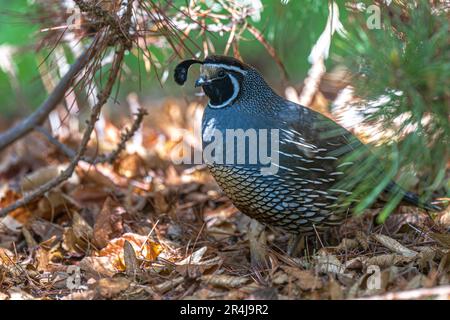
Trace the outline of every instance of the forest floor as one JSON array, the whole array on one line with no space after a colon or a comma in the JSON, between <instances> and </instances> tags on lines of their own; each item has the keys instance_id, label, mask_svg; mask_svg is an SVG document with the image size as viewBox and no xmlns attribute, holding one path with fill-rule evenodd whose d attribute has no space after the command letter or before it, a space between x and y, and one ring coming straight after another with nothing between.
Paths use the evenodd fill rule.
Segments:
<instances>
[{"instance_id":1,"label":"forest floor","mask_svg":"<svg viewBox=\"0 0 450 320\"><path fill-rule=\"evenodd\" d=\"M169 155L181 138L188 139L190 134L180 134L175 128L193 129L191 123L202 114L196 105L183 110L175 101L167 101L159 111L145 120L144 128L121 155L114 165L80 162L74 175L63 184L27 206L0 218L0 299L350 299L366 297L389 299L402 298L450 298L450 236L447 231L450 226L450 209L430 216L416 208L401 206L381 226L376 223L377 209L366 210L364 215L350 218L340 227L321 235L311 236L303 241L298 256L290 257L285 254L288 237L282 232L270 229L266 230L270 267L263 270L251 269L248 228L250 219L239 212L223 194L203 166L173 166ZM0 207L6 207L27 192L54 178L69 160L37 131L0 154ZM113 149L120 139L120 129L128 124L125 118L114 125L107 119L101 142L91 144L89 151L92 156ZM62 132L59 139L75 149L80 135Z\"/></svg>"}]
</instances>

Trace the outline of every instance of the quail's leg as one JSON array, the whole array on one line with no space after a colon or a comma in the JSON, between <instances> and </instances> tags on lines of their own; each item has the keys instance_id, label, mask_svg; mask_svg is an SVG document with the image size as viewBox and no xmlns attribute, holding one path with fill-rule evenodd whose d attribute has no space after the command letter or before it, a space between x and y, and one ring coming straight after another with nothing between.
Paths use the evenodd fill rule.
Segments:
<instances>
[{"instance_id":1,"label":"quail's leg","mask_svg":"<svg viewBox=\"0 0 450 320\"><path fill-rule=\"evenodd\" d=\"M251 267L258 269L265 269L268 265L268 261L266 260L267 254L266 245L266 241L265 226L261 224L253 218L250 224L249 235L248 233L250 245Z\"/></svg>"},{"instance_id":2,"label":"quail's leg","mask_svg":"<svg viewBox=\"0 0 450 320\"><path fill-rule=\"evenodd\" d=\"M304 236L300 234L291 234L288 242L287 249L287 253L289 256L294 257L298 252L301 243L304 238Z\"/></svg>"}]
</instances>

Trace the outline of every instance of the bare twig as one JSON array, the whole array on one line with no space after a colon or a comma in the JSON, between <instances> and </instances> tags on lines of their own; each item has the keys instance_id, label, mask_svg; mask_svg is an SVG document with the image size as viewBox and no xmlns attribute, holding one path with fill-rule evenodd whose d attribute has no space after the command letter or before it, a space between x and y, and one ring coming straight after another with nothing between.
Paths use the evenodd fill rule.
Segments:
<instances>
[{"instance_id":1,"label":"bare twig","mask_svg":"<svg viewBox=\"0 0 450 320\"><path fill-rule=\"evenodd\" d=\"M121 41L116 50L115 57L112 63L107 82L102 90L98 95L96 104L92 107L91 114L89 119L78 149L75 155L66 169L57 177L42 185L7 207L0 210L0 217L1 217L16 209L28 204L60 184L71 177L78 163L82 158L85 152L92 133L94 131L95 125L100 115L101 110L103 106L107 101L111 94L114 85L120 72L125 53L125 51L130 49L132 43L126 35L125 37L121 38ZM128 3L128 8L123 20L130 21L131 19L131 7L134 1L130 0ZM103 38L107 42L114 36L114 32L106 34ZM91 55L85 52L86 58L89 62ZM61 89L62 97L66 91ZM77 74L75 72L71 78L71 79ZM69 85L72 81L67 81ZM61 87L59 83L57 87Z\"/></svg>"},{"instance_id":2,"label":"bare twig","mask_svg":"<svg viewBox=\"0 0 450 320\"><path fill-rule=\"evenodd\" d=\"M76 76L88 63L92 54L95 53L95 45L92 45L81 55L71 67L48 97L37 110L25 119L15 126L9 129L0 135L0 151L32 131L35 127L43 123L49 114L59 103L64 97L65 94L72 84Z\"/></svg>"},{"instance_id":3,"label":"bare twig","mask_svg":"<svg viewBox=\"0 0 450 320\"><path fill-rule=\"evenodd\" d=\"M93 160L93 164L109 162L107 163L113 163L117 157L120 153L120 152L124 150L126 145L126 142L131 139L137 130L139 129L145 115L147 115L147 111L141 108L136 115L136 118L130 130L126 129L124 133L121 134L121 140L114 151L107 155L99 157Z\"/></svg>"},{"instance_id":4,"label":"bare twig","mask_svg":"<svg viewBox=\"0 0 450 320\"><path fill-rule=\"evenodd\" d=\"M40 127L36 127L36 130L45 136L49 142L56 146L61 152L69 158L71 158L75 157L76 153L76 151L75 151L61 142L56 138L47 130L43 127L39 126Z\"/></svg>"},{"instance_id":5,"label":"bare twig","mask_svg":"<svg viewBox=\"0 0 450 320\"><path fill-rule=\"evenodd\" d=\"M103 163L113 163L117 157L125 148L127 141L129 141L140 127L144 117L147 115L147 111L144 109L139 109L135 115L136 117L131 128L132 129L126 129L121 135L121 139L115 150L110 153L111 154L101 156L96 158L86 157L88 156L82 156L80 160L84 161L92 165ZM63 154L69 158L72 158L76 156L77 152L61 142L43 127L38 127L36 130L43 134L49 141L51 143L57 147Z\"/></svg>"},{"instance_id":6,"label":"bare twig","mask_svg":"<svg viewBox=\"0 0 450 320\"><path fill-rule=\"evenodd\" d=\"M118 51L117 50L116 56L110 71L108 80L104 88L98 96L98 102L92 107L91 115L77 152L67 168L57 177L24 196L24 197L15 202L11 205L0 210L0 217L5 215L18 208L26 205L44 194L60 184L61 183L70 178L78 163L85 152L89 141L102 107L106 102L111 93L114 84L121 67L122 62L126 48L126 46L122 45Z\"/></svg>"}]
</instances>

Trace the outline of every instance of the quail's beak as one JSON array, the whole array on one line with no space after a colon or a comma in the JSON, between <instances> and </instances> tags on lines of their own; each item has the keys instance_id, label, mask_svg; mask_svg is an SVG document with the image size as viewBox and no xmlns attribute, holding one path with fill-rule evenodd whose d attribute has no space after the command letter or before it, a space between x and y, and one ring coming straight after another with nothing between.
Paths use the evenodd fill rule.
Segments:
<instances>
[{"instance_id":1,"label":"quail's beak","mask_svg":"<svg viewBox=\"0 0 450 320\"><path fill-rule=\"evenodd\" d=\"M201 76L196 80L195 85L195 87L199 87L202 86L208 82L208 81L205 76Z\"/></svg>"}]
</instances>

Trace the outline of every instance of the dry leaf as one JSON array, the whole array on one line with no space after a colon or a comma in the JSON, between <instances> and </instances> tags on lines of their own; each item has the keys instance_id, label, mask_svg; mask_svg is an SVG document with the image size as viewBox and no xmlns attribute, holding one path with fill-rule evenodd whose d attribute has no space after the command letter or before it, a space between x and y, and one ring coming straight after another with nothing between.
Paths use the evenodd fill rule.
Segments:
<instances>
[{"instance_id":1,"label":"dry leaf","mask_svg":"<svg viewBox=\"0 0 450 320\"><path fill-rule=\"evenodd\" d=\"M289 279L288 275L284 272L283 271L279 271L274 274L272 279L272 283L278 285L286 283L288 283Z\"/></svg>"},{"instance_id":2,"label":"dry leaf","mask_svg":"<svg viewBox=\"0 0 450 320\"><path fill-rule=\"evenodd\" d=\"M379 234L373 234L372 237L384 246L394 252L402 255L406 257L415 257L418 253L415 251L409 249L404 246L397 241L385 235Z\"/></svg>"},{"instance_id":3,"label":"dry leaf","mask_svg":"<svg viewBox=\"0 0 450 320\"><path fill-rule=\"evenodd\" d=\"M98 296L106 299L110 299L115 297L121 293L129 288L131 281L123 277L118 277L114 278L103 278L98 281L95 290Z\"/></svg>"},{"instance_id":4,"label":"dry leaf","mask_svg":"<svg viewBox=\"0 0 450 320\"><path fill-rule=\"evenodd\" d=\"M70 197L72 198L74 202L81 203L91 202L98 201L105 199L108 195L109 191L97 185L81 184L73 189L70 193Z\"/></svg>"},{"instance_id":5,"label":"dry leaf","mask_svg":"<svg viewBox=\"0 0 450 320\"><path fill-rule=\"evenodd\" d=\"M278 293L276 289L272 287L268 287L270 288L260 288L256 290L253 291L247 299L248 300L278 300Z\"/></svg>"},{"instance_id":6,"label":"dry leaf","mask_svg":"<svg viewBox=\"0 0 450 320\"><path fill-rule=\"evenodd\" d=\"M442 274L446 273L450 271L450 252L448 252L444 254L439 263L438 269L438 273Z\"/></svg>"},{"instance_id":7,"label":"dry leaf","mask_svg":"<svg viewBox=\"0 0 450 320\"><path fill-rule=\"evenodd\" d=\"M93 300L95 296L95 292L92 290L86 290L88 291L73 292L63 297L62 296L62 300Z\"/></svg>"},{"instance_id":8,"label":"dry leaf","mask_svg":"<svg viewBox=\"0 0 450 320\"><path fill-rule=\"evenodd\" d=\"M203 275L200 279L206 283L215 286L229 288L239 288L241 287L250 281L251 280L247 277L241 277L225 275Z\"/></svg>"},{"instance_id":9,"label":"dry leaf","mask_svg":"<svg viewBox=\"0 0 450 320\"><path fill-rule=\"evenodd\" d=\"M21 180L21 190L26 192L31 191L47 183L55 178L61 174L61 172L68 168L68 164L60 164L58 165L50 165L46 167L41 168L25 176ZM66 182L73 184L78 184L79 180L78 176L74 173Z\"/></svg>"},{"instance_id":10,"label":"dry leaf","mask_svg":"<svg viewBox=\"0 0 450 320\"><path fill-rule=\"evenodd\" d=\"M9 230L14 231L18 231L22 226L28 222L32 215L30 209L34 209L34 203L25 207L23 207L16 209L8 214L8 215L0 219L0 224L6 226ZM22 195L15 192L11 190L7 190L4 195L0 200L0 208L4 208L12 204L18 200L22 198Z\"/></svg>"},{"instance_id":11,"label":"dry leaf","mask_svg":"<svg viewBox=\"0 0 450 320\"><path fill-rule=\"evenodd\" d=\"M103 174L97 167L92 167L88 164L84 169L83 171L79 170L77 171L82 179L82 185L87 185L92 184L94 185L99 189L103 188L101 187L111 188L111 189L115 187L115 185L113 181L108 177Z\"/></svg>"},{"instance_id":12,"label":"dry leaf","mask_svg":"<svg viewBox=\"0 0 450 320\"><path fill-rule=\"evenodd\" d=\"M117 269L115 270L122 272L126 270L124 258L124 247L125 241L129 241L135 251L135 255L137 259L145 261L154 261L158 256L161 253L162 249L160 245L148 239L147 237L136 234L131 233L127 233L118 238L114 239L110 241L106 247L99 251L99 257L108 257L111 261L112 265Z\"/></svg>"},{"instance_id":13,"label":"dry leaf","mask_svg":"<svg viewBox=\"0 0 450 320\"><path fill-rule=\"evenodd\" d=\"M49 191L47 195L38 201L37 206L37 212L39 216L45 219L52 221L63 211L67 210L67 202L62 192L58 191Z\"/></svg>"},{"instance_id":14,"label":"dry leaf","mask_svg":"<svg viewBox=\"0 0 450 320\"><path fill-rule=\"evenodd\" d=\"M438 220L440 224L447 228L450 228L450 206L447 206L447 207L444 211L440 213L439 218Z\"/></svg>"},{"instance_id":15,"label":"dry leaf","mask_svg":"<svg viewBox=\"0 0 450 320\"><path fill-rule=\"evenodd\" d=\"M48 265L50 261L49 254L49 252L43 248L40 247L35 251L36 268L37 271L47 271L48 269Z\"/></svg>"},{"instance_id":16,"label":"dry leaf","mask_svg":"<svg viewBox=\"0 0 450 320\"><path fill-rule=\"evenodd\" d=\"M185 275L185 274L189 273L189 275L193 277L203 274L205 271L215 267L216 269L222 263L222 259L220 257L216 257L211 259L200 261L207 250L206 246L197 250L189 256L184 259L180 261L175 263L176 265L175 270L181 274Z\"/></svg>"},{"instance_id":17,"label":"dry leaf","mask_svg":"<svg viewBox=\"0 0 450 320\"><path fill-rule=\"evenodd\" d=\"M122 215L125 211L119 204L109 197L105 201L101 210L96 219L93 231L93 241L97 248L100 249L105 247L111 239L118 237L123 232L122 219Z\"/></svg>"},{"instance_id":18,"label":"dry leaf","mask_svg":"<svg viewBox=\"0 0 450 320\"><path fill-rule=\"evenodd\" d=\"M4 267L7 268L12 267L15 265L16 261L15 255L12 252L5 248L1 248L0 246L0 268Z\"/></svg>"},{"instance_id":19,"label":"dry leaf","mask_svg":"<svg viewBox=\"0 0 450 320\"><path fill-rule=\"evenodd\" d=\"M380 268L384 268L389 267L395 265L400 265L408 263L412 261L412 257L406 257L401 255L395 254L382 254L384 255L380 255L372 257L366 260L365 263L366 266L375 265L379 266Z\"/></svg>"},{"instance_id":20,"label":"dry leaf","mask_svg":"<svg viewBox=\"0 0 450 320\"><path fill-rule=\"evenodd\" d=\"M93 231L92 227L88 224L82 216L76 212L72 212L73 215L72 220L72 226L74 234L77 239L83 240L87 242L91 240L93 236Z\"/></svg>"},{"instance_id":21,"label":"dry leaf","mask_svg":"<svg viewBox=\"0 0 450 320\"><path fill-rule=\"evenodd\" d=\"M154 206L156 213L166 213L169 211L170 207L170 206L167 200L166 199L166 190L162 190L154 193L154 199L153 197L154 202Z\"/></svg>"},{"instance_id":22,"label":"dry leaf","mask_svg":"<svg viewBox=\"0 0 450 320\"><path fill-rule=\"evenodd\" d=\"M45 242L53 237L59 238L63 238L62 237L64 230L61 226L55 224L43 219L37 218L32 221L30 225L30 228L34 233L35 234L39 236L41 241Z\"/></svg>"},{"instance_id":23,"label":"dry leaf","mask_svg":"<svg viewBox=\"0 0 450 320\"><path fill-rule=\"evenodd\" d=\"M64 250L71 254L76 255L84 253L87 248L87 243L83 240L78 239L75 235L72 227L64 228L62 247Z\"/></svg>"},{"instance_id":24,"label":"dry leaf","mask_svg":"<svg viewBox=\"0 0 450 320\"><path fill-rule=\"evenodd\" d=\"M407 285L405 289L408 290L416 289L422 287L423 285L424 280L425 276L422 274L418 274L415 276L410 280L409 280Z\"/></svg>"},{"instance_id":25,"label":"dry leaf","mask_svg":"<svg viewBox=\"0 0 450 320\"><path fill-rule=\"evenodd\" d=\"M364 250L368 250L369 246L367 238L368 238L367 235L360 231L357 231L355 235L355 238L359 243Z\"/></svg>"},{"instance_id":26,"label":"dry leaf","mask_svg":"<svg viewBox=\"0 0 450 320\"><path fill-rule=\"evenodd\" d=\"M91 276L96 277L102 276L107 277L111 277L117 273L117 269L113 264L113 262L109 256L105 256L103 257L86 257L81 260L79 265L81 269Z\"/></svg>"},{"instance_id":27,"label":"dry leaf","mask_svg":"<svg viewBox=\"0 0 450 320\"><path fill-rule=\"evenodd\" d=\"M314 257L314 258L316 262L316 271L318 272L327 273L331 273L336 274L343 273L345 269L345 266L333 255L318 255Z\"/></svg>"},{"instance_id":28,"label":"dry leaf","mask_svg":"<svg viewBox=\"0 0 450 320\"><path fill-rule=\"evenodd\" d=\"M207 228L206 228L208 235L210 235L216 239L218 241L220 241L229 238L230 236L234 236L236 233L236 225L228 221L221 221L217 219L210 219L207 223Z\"/></svg>"},{"instance_id":29,"label":"dry leaf","mask_svg":"<svg viewBox=\"0 0 450 320\"><path fill-rule=\"evenodd\" d=\"M338 282L332 277L330 277L330 279L328 283L328 291L332 300L342 300L344 297L344 293L342 288Z\"/></svg>"},{"instance_id":30,"label":"dry leaf","mask_svg":"<svg viewBox=\"0 0 450 320\"><path fill-rule=\"evenodd\" d=\"M334 250L339 251L347 251L355 249L359 247L360 246L360 242L358 240L354 239L343 238L341 242L338 246L334 247Z\"/></svg>"},{"instance_id":31,"label":"dry leaf","mask_svg":"<svg viewBox=\"0 0 450 320\"><path fill-rule=\"evenodd\" d=\"M92 227L76 212L72 212L73 215L72 220L72 227L69 227L64 230L63 239L63 246L64 250L74 254L80 253L84 253L89 248L93 233Z\"/></svg>"},{"instance_id":32,"label":"dry leaf","mask_svg":"<svg viewBox=\"0 0 450 320\"><path fill-rule=\"evenodd\" d=\"M35 298L31 295L20 288L18 287L13 287L8 290L8 293L10 297L10 300L35 300Z\"/></svg>"},{"instance_id":33,"label":"dry leaf","mask_svg":"<svg viewBox=\"0 0 450 320\"><path fill-rule=\"evenodd\" d=\"M21 183L21 189L24 191L30 191L37 188L46 183L59 176L60 172L66 169L68 165L52 165L45 167L41 168L29 174L22 178Z\"/></svg>"},{"instance_id":34,"label":"dry leaf","mask_svg":"<svg viewBox=\"0 0 450 320\"><path fill-rule=\"evenodd\" d=\"M295 267L283 267L283 271L284 270L290 275L296 278L297 280L296 284L297 283L301 290L313 290L322 288L322 283L321 278L314 274L315 273L311 270L302 270Z\"/></svg>"},{"instance_id":35,"label":"dry leaf","mask_svg":"<svg viewBox=\"0 0 450 320\"><path fill-rule=\"evenodd\" d=\"M124 263L127 275L132 276L136 274L139 270L139 262L137 258L133 247L131 243L127 240L125 240L123 249L124 253Z\"/></svg>"},{"instance_id":36,"label":"dry leaf","mask_svg":"<svg viewBox=\"0 0 450 320\"><path fill-rule=\"evenodd\" d=\"M430 237L434 239L436 241L443 246L448 249L450 249L450 234L444 234L434 233L430 233Z\"/></svg>"},{"instance_id":37,"label":"dry leaf","mask_svg":"<svg viewBox=\"0 0 450 320\"><path fill-rule=\"evenodd\" d=\"M29 230L27 228L23 227L22 230L22 234L24 237L27 244L27 247L31 249L36 247L37 246L37 242L36 241L33 237Z\"/></svg>"},{"instance_id":38,"label":"dry leaf","mask_svg":"<svg viewBox=\"0 0 450 320\"><path fill-rule=\"evenodd\" d=\"M355 270L359 270L362 269L363 265L363 261L364 261L368 258L364 257L356 257L345 262L345 269Z\"/></svg>"},{"instance_id":39,"label":"dry leaf","mask_svg":"<svg viewBox=\"0 0 450 320\"><path fill-rule=\"evenodd\" d=\"M139 155L135 153L131 154L128 154L120 158L118 162L116 162L115 167L116 172L120 173L119 174L128 178L134 178L140 175L141 175L141 168L143 168L143 162Z\"/></svg>"},{"instance_id":40,"label":"dry leaf","mask_svg":"<svg viewBox=\"0 0 450 320\"><path fill-rule=\"evenodd\" d=\"M434 259L436 255L436 251L429 247L424 247L423 249L422 247L416 258L416 262L418 266L418 267L422 269L427 267Z\"/></svg>"}]
</instances>

